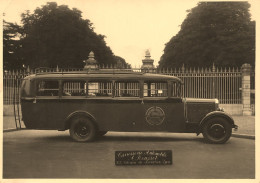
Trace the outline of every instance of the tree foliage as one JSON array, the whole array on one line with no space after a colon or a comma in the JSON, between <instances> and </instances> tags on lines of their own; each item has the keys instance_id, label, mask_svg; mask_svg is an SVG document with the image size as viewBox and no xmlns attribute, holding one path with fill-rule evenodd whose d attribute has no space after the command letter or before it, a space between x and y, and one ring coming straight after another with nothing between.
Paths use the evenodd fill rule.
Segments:
<instances>
[{"instance_id":1,"label":"tree foliage","mask_svg":"<svg viewBox=\"0 0 260 183\"><path fill-rule=\"evenodd\" d=\"M131 65L126 62L125 59L119 56L116 56L114 57L117 63L117 68L131 68Z\"/></svg>"},{"instance_id":2,"label":"tree foliage","mask_svg":"<svg viewBox=\"0 0 260 183\"><path fill-rule=\"evenodd\" d=\"M247 2L201 2L194 8L187 11L188 15L181 25L181 29L176 36L172 37L170 41L165 46L164 53L161 58L159 64L160 67L180 67L183 65L190 67L207 67L212 66L213 62L217 66L240 66L245 63L250 63L253 67L255 64L255 22L251 21L249 12L250 4Z\"/></svg>"},{"instance_id":3,"label":"tree foliage","mask_svg":"<svg viewBox=\"0 0 260 183\"><path fill-rule=\"evenodd\" d=\"M4 69L10 68L15 69L19 68L18 65L22 65L21 56L20 51L21 53L21 46L20 41L16 38L19 36L20 28L17 24L12 23L4 21L3 22L3 61Z\"/></svg>"},{"instance_id":4,"label":"tree foliage","mask_svg":"<svg viewBox=\"0 0 260 183\"><path fill-rule=\"evenodd\" d=\"M69 67L73 67L82 68L84 65L83 60L88 59L88 56L91 50L95 53L95 58L99 64L116 64L116 59L111 49L106 44L104 35L96 34L90 20L82 18L81 13L77 8L70 9L65 5L58 6L56 2L50 2L40 8L35 9L33 13L29 11L22 13L21 17L22 25L19 31L20 35L21 52L22 58L18 58L26 65L28 65L32 68L41 67L55 67L57 66L66 68Z\"/></svg>"}]
</instances>

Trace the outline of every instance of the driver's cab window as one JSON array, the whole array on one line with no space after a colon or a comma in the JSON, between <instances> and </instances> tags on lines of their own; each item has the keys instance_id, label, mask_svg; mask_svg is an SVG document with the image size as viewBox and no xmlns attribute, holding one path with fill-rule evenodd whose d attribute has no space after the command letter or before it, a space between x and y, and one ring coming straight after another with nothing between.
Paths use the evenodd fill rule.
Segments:
<instances>
[{"instance_id":1,"label":"driver's cab window","mask_svg":"<svg viewBox=\"0 0 260 183\"><path fill-rule=\"evenodd\" d=\"M145 97L167 97L168 95L168 87L167 82L159 82L145 81L144 84L144 91L143 89L144 93L143 92L144 96Z\"/></svg>"}]
</instances>

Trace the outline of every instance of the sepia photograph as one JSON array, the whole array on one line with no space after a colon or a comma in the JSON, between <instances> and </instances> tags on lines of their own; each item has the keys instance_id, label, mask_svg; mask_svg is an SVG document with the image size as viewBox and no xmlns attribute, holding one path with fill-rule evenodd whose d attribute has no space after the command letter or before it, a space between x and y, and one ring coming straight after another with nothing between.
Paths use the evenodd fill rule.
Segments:
<instances>
[{"instance_id":1,"label":"sepia photograph","mask_svg":"<svg viewBox=\"0 0 260 183\"><path fill-rule=\"evenodd\" d=\"M149 179L174 181L186 179L201 183L202 179L250 182L259 183L259 168L256 144L257 125L256 121L257 55L256 22L259 3L255 1L222 1L138 0L52 0L1 0L2 14L2 43L1 78L2 139L1 162L2 173L1 182L23 182L37 180L43 181L64 179L68 180L87 181L93 180L103 182L125 180L137 181Z\"/></svg>"}]
</instances>

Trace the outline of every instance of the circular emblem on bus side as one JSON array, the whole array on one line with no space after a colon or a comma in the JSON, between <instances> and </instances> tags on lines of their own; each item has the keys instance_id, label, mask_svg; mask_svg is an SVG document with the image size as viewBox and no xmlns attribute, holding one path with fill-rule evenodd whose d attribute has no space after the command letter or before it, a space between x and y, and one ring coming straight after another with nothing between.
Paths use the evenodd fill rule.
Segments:
<instances>
[{"instance_id":1,"label":"circular emblem on bus side","mask_svg":"<svg viewBox=\"0 0 260 183\"><path fill-rule=\"evenodd\" d=\"M147 122L151 125L158 125L162 124L165 118L165 114L163 110L159 107L156 106L149 108L146 113L145 117Z\"/></svg>"}]
</instances>

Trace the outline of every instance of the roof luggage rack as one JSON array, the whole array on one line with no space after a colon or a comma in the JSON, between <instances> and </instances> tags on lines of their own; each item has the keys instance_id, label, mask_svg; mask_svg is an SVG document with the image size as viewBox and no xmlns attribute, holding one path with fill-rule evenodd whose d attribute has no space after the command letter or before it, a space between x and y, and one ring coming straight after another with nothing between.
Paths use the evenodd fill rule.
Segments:
<instances>
[{"instance_id":1,"label":"roof luggage rack","mask_svg":"<svg viewBox=\"0 0 260 183\"><path fill-rule=\"evenodd\" d=\"M56 68L58 69L45 67L40 67L35 69L35 74L37 75L54 74L90 74L144 74L144 72L139 71L135 71L132 69L113 69L115 68L109 69L73 69L62 69Z\"/></svg>"}]
</instances>

